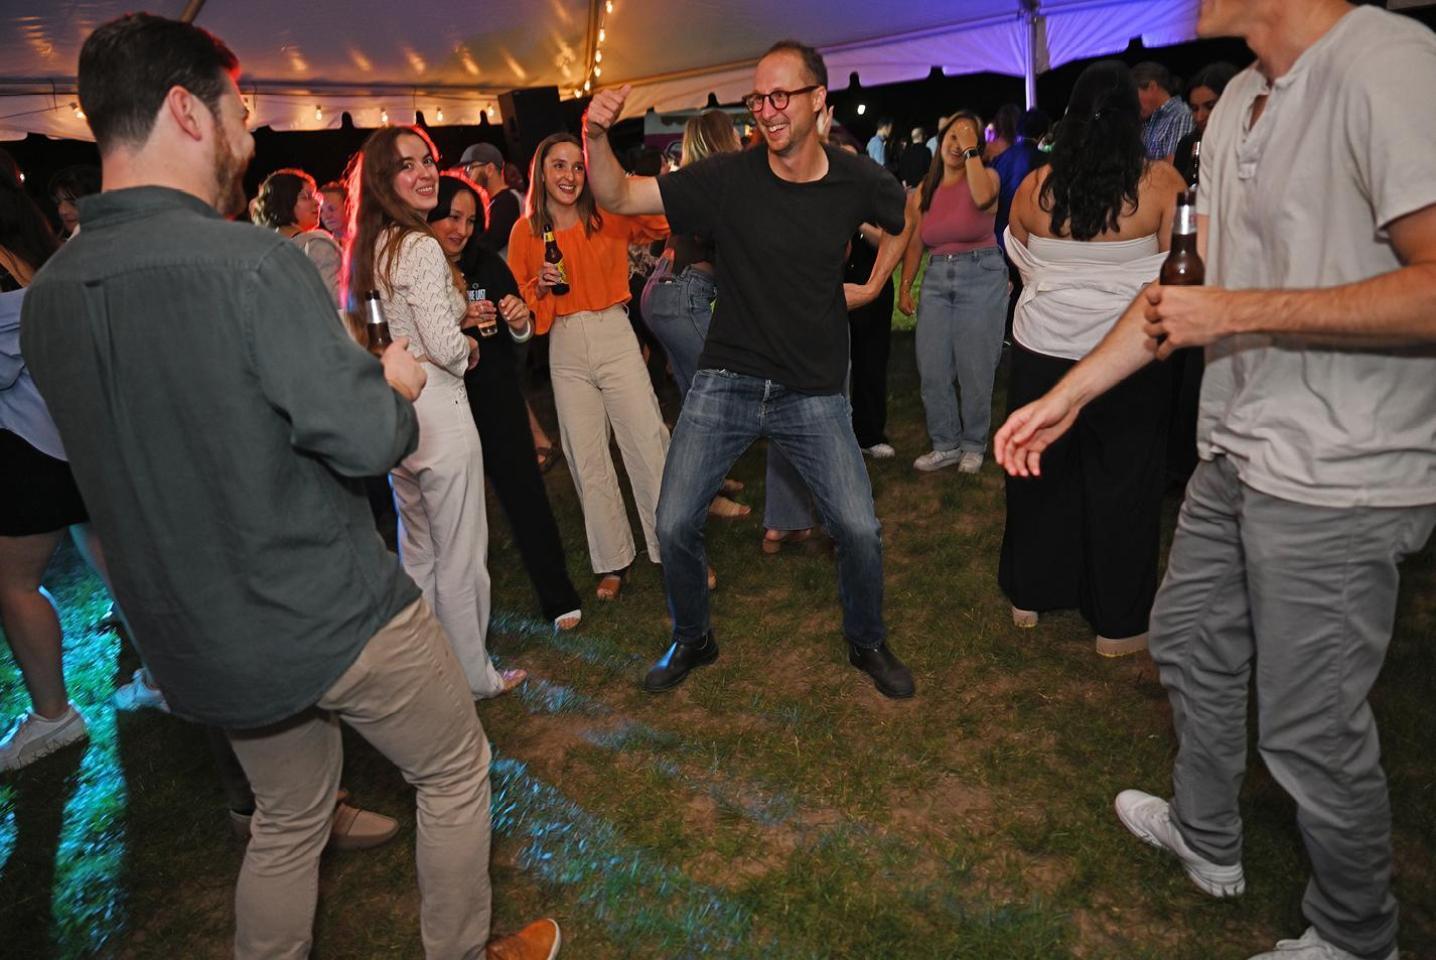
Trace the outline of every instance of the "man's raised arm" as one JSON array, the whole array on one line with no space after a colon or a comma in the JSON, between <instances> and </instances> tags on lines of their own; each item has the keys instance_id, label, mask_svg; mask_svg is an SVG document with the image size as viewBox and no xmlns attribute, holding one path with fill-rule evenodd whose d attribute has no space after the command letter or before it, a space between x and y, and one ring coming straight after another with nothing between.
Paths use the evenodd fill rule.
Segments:
<instances>
[{"instance_id":1,"label":"man's raised arm","mask_svg":"<svg viewBox=\"0 0 1436 960\"><path fill-rule=\"evenodd\" d=\"M623 215L661 214L665 211L655 177L630 177L625 174L608 141L608 130L618 120L631 87L625 84L622 88L599 91L592 100L585 114L584 134L587 176L598 204L602 209Z\"/></svg>"}]
</instances>

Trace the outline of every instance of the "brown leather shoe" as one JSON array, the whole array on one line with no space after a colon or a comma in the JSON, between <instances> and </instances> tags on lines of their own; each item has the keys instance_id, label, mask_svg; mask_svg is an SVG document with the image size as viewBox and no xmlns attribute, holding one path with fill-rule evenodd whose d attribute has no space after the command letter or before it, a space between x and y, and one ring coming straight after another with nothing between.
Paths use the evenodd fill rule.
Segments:
<instances>
[{"instance_id":1,"label":"brown leather shoe","mask_svg":"<svg viewBox=\"0 0 1436 960\"><path fill-rule=\"evenodd\" d=\"M486 960L554 960L558 955L561 942L560 928L554 920L546 918L530 924L516 934L490 940L486 947Z\"/></svg>"}]
</instances>

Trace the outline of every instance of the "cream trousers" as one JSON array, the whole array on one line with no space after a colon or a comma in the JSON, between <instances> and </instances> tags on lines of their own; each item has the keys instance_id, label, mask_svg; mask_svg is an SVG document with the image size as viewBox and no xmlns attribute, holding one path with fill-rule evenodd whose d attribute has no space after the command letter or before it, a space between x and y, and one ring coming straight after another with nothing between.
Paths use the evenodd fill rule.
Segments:
<instances>
[{"instance_id":1,"label":"cream trousers","mask_svg":"<svg viewBox=\"0 0 1436 960\"><path fill-rule=\"evenodd\" d=\"M582 506L592 566L596 574L622 569L632 563L636 552L628 516L609 449L610 437L616 437L633 494L651 562L660 562L655 516L669 439L640 349L623 306L617 305L597 312L583 311L559 317L551 329L550 370L559 422L561 442Z\"/></svg>"}]
</instances>

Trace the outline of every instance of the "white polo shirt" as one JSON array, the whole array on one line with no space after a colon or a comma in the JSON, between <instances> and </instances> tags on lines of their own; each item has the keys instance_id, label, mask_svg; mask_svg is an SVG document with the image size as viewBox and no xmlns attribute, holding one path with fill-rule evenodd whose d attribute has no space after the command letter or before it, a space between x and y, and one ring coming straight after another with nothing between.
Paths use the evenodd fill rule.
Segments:
<instances>
[{"instance_id":1,"label":"white polo shirt","mask_svg":"<svg viewBox=\"0 0 1436 960\"><path fill-rule=\"evenodd\" d=\"M1210 215L1206 257L1208 283L1232 289L1331 287L1395 271L1401 264L1383 228L1397 218L1436 203L1436 35L1413 20L1372 7L1359 7L1346 15L1273 84L1251 67L1229 82L1204 134L1198 213ZM1231 457L1244 483L1276 497L1321 506L1407 506L1436 503L1436 348L1388 349L1334 348L1293 336L1237 335L1208 346L1198 429L1199 455ZM1255 127L1249 124L1253 103L1265 92L1269 98Z\"/></svg>"}]
</instances>

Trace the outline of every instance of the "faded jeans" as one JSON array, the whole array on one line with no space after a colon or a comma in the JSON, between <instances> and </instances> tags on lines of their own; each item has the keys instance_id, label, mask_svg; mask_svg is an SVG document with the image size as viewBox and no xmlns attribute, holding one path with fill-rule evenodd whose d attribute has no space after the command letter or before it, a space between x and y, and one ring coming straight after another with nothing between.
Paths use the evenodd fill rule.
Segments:
<instances>
[{"instance_id":1,"label":"faded jeans","mask_svg":"<svg viewBox=\"0 0 1436 960\"><path fill-rule=\"evenodd\" d=\"M1007 264L999 248L992 245L969 253L932 256L922 280L915 341L916 355L927 427L934 451L984 452L991 421L991 405L995 374L1001 353L1008 294Z\"/></svg>"},{"instance_id":2,"label":"faded jeans","mask_svg":"<svg viewBox=\"0 0 1436 960\"><path fill-rule=\"evenodd\" d=\"M658 511L658 534L664 561L664 580L674 624L673 639L680 643L698 643L710 628L704 538L707 509L732 464L760 436L784 453L814 497L822 522L837 544L839 590L845 636L860 647L876 647L884 641L881 537L866 467L853 432L849 404L842 394L814 395L796 392L772 381L721 370L699 370L676 425L664 473Z\"/></svg>"}]
</instances>

